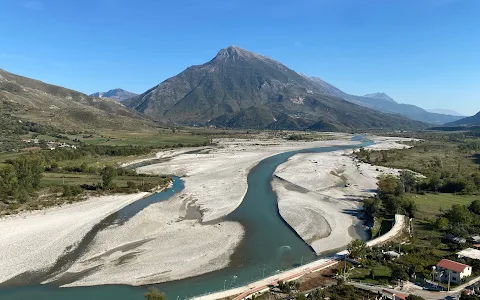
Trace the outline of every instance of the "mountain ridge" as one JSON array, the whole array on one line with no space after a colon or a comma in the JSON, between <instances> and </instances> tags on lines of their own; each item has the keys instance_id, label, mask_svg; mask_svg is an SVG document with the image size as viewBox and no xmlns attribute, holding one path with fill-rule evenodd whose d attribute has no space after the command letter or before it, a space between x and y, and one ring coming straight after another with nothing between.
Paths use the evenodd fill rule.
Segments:
<instances>
[{"instance_id":1,"label":"mountain ridge","mask_svg":"<svg viewBox=\"0 0 480 300\"><path fill-rule=\"evenodd\" d=\"M389 102L398 104L396 101L385 93L381 92L375 92L377 93L373 93L364 95L364 97L369 98L373 98L386 101Z\"/></svg>"},{"instance_id":2,"label":"mountain ridge","mask_svg":"<svg viewBox=\"0 0 480 300\"><path fill-rule=\"evenodd\" d=\"M155 126L153 122L145 117L110 98L97 98L72 90L8 72L0 68L0 101L2 105L8 106L15 116L21 119L67 130L93 130L101 128L116 129L127 129L134 125L138 128Z\"/></svg>"},{"instance_id":3,"label":"mountain ridge","mask_svg":"<svg viewBox=\"0 0 480 300\"><path fill-rule=\"evenodd\" d=\"M89 95L89 96L101 98L109 98L114 99L120 102L127 99L132 98L138 95L138 94L130 92L126 90L120 88L116 88L110 90L106 92L97 92Z\"/></svg>"},{"instance_id":4,"label":"mountain ridge","mask_svg":"<svg viewBox=\"0 0 480 300\"><path fill-rule=\"evenodd\" d=\"M479 112L473 116L463 118L454 122L448 123L444 125L448 126L473 126L480 125L480 112Z\"/></svg>"},{"instance_id":5,"label":"mountain ridge","mask_svg":"<svg viewBox=\"0 0 480 300\"><path fill-rule=\"evenodd\" d=\"M204 64L189 67L177 75L167 79L138 96L123 102L128 106L158 121L189 125L207 125L237 128L250 128L307 129L315 124L323 124L330 129L349 130L356 128L415 128L424 127L422 123L413 121L404 117L375 111L349 102L335 94L343 94L340 90L327 83L323 84L293 70L273 59L235 46L231 46L220 50L214 58Z\"/></svg>"}]
</instances>

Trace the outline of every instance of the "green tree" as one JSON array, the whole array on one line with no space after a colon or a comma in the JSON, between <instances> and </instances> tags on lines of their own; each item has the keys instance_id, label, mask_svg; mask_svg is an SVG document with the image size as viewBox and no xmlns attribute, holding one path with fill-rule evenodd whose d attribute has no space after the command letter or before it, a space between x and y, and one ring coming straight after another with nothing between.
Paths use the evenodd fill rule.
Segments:
<instances>
[{"instance_id":1,"label":"green tree","mask_svg":"<svg viewBox=\"0 0 480 300\"><path fill-rule=\"evenodd\" d=\"M429 180L428 185L430 190L436 192L439 190L442 184L442 182L439 176L436 173L430 177Z\"/></svg>"},{"instance_id":2,"label":"green tree","mask_svg":"<svg viewBox=\"0 0 480 300\"><path fill-rule=\"evenodd\" d=\"M155 288L150 288L147 293L144 294L145 299L148 300L166 300L166 295L160 292Z\"/></svg>"},{"instance_id":3,"label":"green tree","mask_svg":"<svg viewBox=\"0 0 480 300\"><path fill-rule=\"evenodd\" d=\"M480 297L479 297L475 295L468 295L463 291L460 297L460 300L479 300L480 298Z\"/></svg>"},{"instance_id":4,"label":"green tree","mask_svg":"<svg viewBox=\"0 0 480 300\"><path fill-rule=\"evenodd\" d=\"M349 252L349 257L355 259L360 259L365 257L367 253L367 246L365 242L361 240L356 239L349 244L347 249Z\"/></svg>"},{"instance_id":5,"label":"green tree","mask_svg":"<svg viewBox=\"0 0 480 300\"><path fill-rule=\"evenodd\" d=\"M408 280L408 275L404 268L400 265L395 264L391 266L392 272L391 276L393 280Z\"/></svg>"},{"instance_id":6,"label":"green tree","mask_svg":"<svg viewBox=\"0 0 480 300\"><path fill-rule=\"evenodd\" d=\"M18 180L15 169L12 165L5 165L4 167L0 167L0 195L4 197L9 197L14 196L18 188Z\"/></svg>"},{"instance_id":7,"label":"green tree","mask_svg":"<svg viewBox=\"0 0 480 300\"><path fill-rule=\"evenodd\" d=\"M480 200L475 200L468 206L470 207L468 207L470 211L478 215L480 215Z\"/></svg>"},{"instance_id":8,"label":"green tree","mask_svg":"<svg viewBox=\"0 0 480 300\"><path fill-rule=\"evenodd\" d=\"M103 188L108 189L110 189L113 185L113 183L118 174L117 171L117 169L111 166L106 166L102 171L102 179L103 183L102 184Z\"/></svg>"},{"instance_id":9,"label":"green tree","mask_svg":"<svg viewBox=\"0 0 480 300\"><path fill-rule=\"evenodd\" d=\"M87 163L85 162L83 162L80 167L81 172L84 173L88 173L89 169L89 167Z\"/></svg>"},{"instance_id":10,"label":"green tree","mask_svg":"<svg viewBox=\"0 0 480 300\"><path fill-rule=\"evenodd\" d=\"M417 178L414 173L408 170L404 170L400 171L400 180L402 183L404 187L404 192L408 192L407 193L411 192L416 189L417 183Z\"/></svg>"},{"instance_id":11,"label":"green tree","mask_svg":"<svg viewBox=\"0 0 480 300\"><path fill-rule=\"evenodd\" d=\"M472 214L465 205L454 204L450 209L451 210L446 211L444 217L448 219L449 223L453 226L464 225L470 225L472 221Z\"/></svg>"},{"instance_id":12,"label":"green tree","mask_svg":"<svg viewBox=\"0 0 480 300\"><path fill-rule=\"evenodd\" d=\"M436 219L435 224L434 224L436 229L440 230L444 230L448 229L449 225L449 220L447 218L443 217L440 217Z\"/></svg>"},{"instance_id":13,"label":"green tree","mask_svg":"<svg viewBox=\"0 0 480 300\"><path fill-rule=\"evenodd\" d=\"M381 177L377 184L378 188L377 191L379 198L383 200L383 198L393 195L396 196L403 194L403 192L399 187L400 181L395 177L391 175L389 175Z\"/></svg>"},{"instance_id":14,"label":"green tree","mask_svg":"<svg viewBox=\"0 0 480 300\"><path fill-rule=\"evenodd\" d=\"M411 294L408 296L407 296L406 300L425 300L425 298L415 295Z\"/></svg>"},{"instance_id":15,"label":"green tree","mask_svg":"<svg viewBox=\"0 0 480 300\"><path fill-rule=\"evenodd\" d=\"M380 212L381 208L381 200L377 198L366 198L363 203L363 207L366 212L371 215L376 215Z\"/></svg>"},{"instance_id":16,"label":"green tree","mask_svg":"<svg viewBox=\"0 0 480 300\"><path fill-rule=\"evenodd\" d=\"M405 214L406 215L412 218L415 217L415 213L417 210L417 205L413 199L406 199L404 198L401 203L401 207L403 211Z\"/></svg>"},{"instance_id":17,"label":"green tree","mask_svg":"<svg viewBox=\"0 0 480 300\"><path fill-rule=\"evenodd\" d=\"M305 294L301 293L299 293L296 297L297 300L307 300L307 296L306 298Z\"/></svg>"},{"instance_id":18,"label":"green tree","mask_svg":"<svg viewBox=\"0 0 480 300\"><path fill-rule=\"evenodd\" d=\"M28 192L31 192L38 188L44 169L43 160L36 156L26 156L26 155L18 158L10 162L15 169L18 180L18 183L20 187L24 189Z\"/></svg>"}]
</instances>

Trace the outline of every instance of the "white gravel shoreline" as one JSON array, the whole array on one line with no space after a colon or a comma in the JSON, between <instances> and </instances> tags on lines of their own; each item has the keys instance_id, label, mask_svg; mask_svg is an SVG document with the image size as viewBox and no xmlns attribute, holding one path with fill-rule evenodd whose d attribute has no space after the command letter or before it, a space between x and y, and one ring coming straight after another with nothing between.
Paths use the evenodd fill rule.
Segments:
<instances>
[{"instance_id":1,"label":"white gravel shoreline","mask_svg":"<svg viewBox=\"0 0 480 300\"><path fill-rule=\"evenodd\" d=\"M244 232L242 225L235 222L211 223L232 212L240 205L247 190L247 176L250 170L262 160L270 156L291 150L338 145L358 144L345 139L341 140L308 142L296 142L281 140L255 140L223 139L218 141L219 147L198 153L175 155L168 161L139 168L139 172L154 174L172 174L182 177L185 183L185 189L167 201L154 204L145 209L122 226L109 228L98 235L89 250L68 272L81 272L94 267L99 267L96 272L65 286L78 286L104 284L118 284L141 285L174 280L199 275L223 268L229 264L231 255L243 238ZM109 249L118 249L125 245L143 240L149 240L143 244L127 251L108 252ZM185 219L187 206L196 206L199 212L198 219ZM130 257L132 258L118 264L120 257Z\"/></svg>"},{"instance_id":2,"label":"white gravel shoreline","mask_svg":"<svg viewBox=\"0 0 480 300\"><path fill-rule=\"evenodd\" d=\"M0 283L25 272L44 269L54 264L58 257L62 255L67 247L71 246L80 241L93 226L112 213L148 195L148 193L139 193L135 194L93 197L85 201L39 211L27 212L16 215L0 218Z\"/></svg>"},{"instance_id":3,"label":"white gravel shoreline","mask_svg":"<svg viewBox=\"0 0 480 300\"><path fill-rule=\"evenodd\" d=\"M284 163L278 166L275 175L280 179L275 179L271 184L278 197L280 214L294 229L318 254L344 247L355 238L353 227L361 221L353 214L361 208L361 201L366 197L371 196L376 189L377 177L383 174L398 174L398 170L370 165L356 161L351 155L352 150L321 153L307 153L297 154ZM382 150L408 147L395 142L410 140L409 139L376 137L371 137L377 144L365 148L381 149Z\"/></svg>"},{"instance_id":4,"label":"white gravel shoreline","mask_svg":"<svg viewBox=\"0 0 480 300\"><path fill-rule=\"evenodd\" d=\"M249 171L263 159L282 152L310 148L358 144L349 140L349 135L338 134L338 140L309 142L287 141L279 139L226 139L218 140L219 147L215 149L204 148L200 153L186 153L182 150L159 153L156 157L170 157L168 161L140 168L139 172L155 174L173 174L181 177L185 182L185 189L168 200L151 205L120 226L111 226L97 235L88 250L65 274L81 272L97 267L95 271L66 286L83 286L105 284L141 285L185 278L206 273L223 268L229 264L231 255L242 239L245 230L236 222L214 222L234 211L240 205L247 190L247 176ZM79 241L97 222L110 213L143 197L146 193L141 195L109 196L101 201L94 199L64 207L0 219L0 230L2 234L0 246L0 282L26 271L45 268L53 264L67 247ZM318 206L316 197L321 192L323 196L334 200L346 194L331 186L332 175L326 171L321 174L331 188L321 191L315 185L320 183L307 180L313 174L309 167L300 172L310 159L318 160L317 164L330 162L334 157L336 163L345 163L350 158L335 154L329 157L324 154L299 154L277 169L277 176L308 189L308 194L287 190L284 185L274 181L273 186L279 197L279 210L285 219L318 253L324 245L331 247L336 244L325 243L325 239L343 243L348 232L348 220L339 213L339 209L356 207L341 201L333 205L329 203ZM306 215L303 206L309 210L309 219L316 218L314 224L298 221ZM377 181L372 179L361 188L371 188ZM353 173L352 182L358 179L359 173ZM328 224L331 230L325 230ZM304 157L303 161L296 157Z\"/></svg>"}]
</instances>

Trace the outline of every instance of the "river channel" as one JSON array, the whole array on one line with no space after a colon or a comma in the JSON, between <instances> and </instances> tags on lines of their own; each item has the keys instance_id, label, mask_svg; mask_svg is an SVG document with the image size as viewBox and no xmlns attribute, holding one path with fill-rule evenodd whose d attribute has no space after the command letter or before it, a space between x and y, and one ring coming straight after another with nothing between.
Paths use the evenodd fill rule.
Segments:
<instances>
[{"instance_id":1,"label":"river channel","mask_svg":"<svg viewBox=\"0 0 480 300\"><path fill-rule=\"evenodd\" d=\"M242 241L232 256L230 265L226 268L196 277L154 285L157 289L167 294L168 299L183 299L207 293L242 285L287 269L307 263L319 258L312 250L280 216L278 212L277 198L271 187L272 176L276 168L297 153L319 153L351 149L369 145L373 142L364 141L354 146L340 146L316 148L287 152L272 156L263 160L251 170L248 176L248 190L241 205L223 220L240 222L245 227L245 235ZM77 300L115 300L126 300L143 299L143 293L148 289L144 287L134 287L122 285L112 285L71 288L61 288L51 285L41 285L36 283L0 289L0 299L11 300L58 300L62 299ZM98 232L114 222L123 223L149 205L161 201L167 201L173 195L183 189L183 181L179 178L174 178L173 186L166 191L149 196L130 205L110 216L97 225L81 243L82 245L76 252L68 257L69 261L76 259L92 240ZM359 238L366 240L370 236L361 228L356 228L356 233ZM329 256L327 253L321 257Z\"/></svg>"}]
</instances>

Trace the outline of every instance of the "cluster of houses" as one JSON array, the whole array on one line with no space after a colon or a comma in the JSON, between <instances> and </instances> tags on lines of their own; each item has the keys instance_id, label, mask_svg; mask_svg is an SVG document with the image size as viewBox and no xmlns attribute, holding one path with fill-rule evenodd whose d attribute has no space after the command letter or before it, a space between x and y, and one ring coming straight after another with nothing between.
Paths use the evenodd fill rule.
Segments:
<instances>
[{"instance_id":1,"label":"cluster of houses","mask_svg":"<svg viewBox=\"0 0 480 300\"><path fill-rule=\"evenodd\" d=\"M465 244L467 241L476 244L480 244L480 235L473 235L467 238L460 237L453 235L447 234L449 235L445 235L445 239L453 243L460 244Z\"/></svg>"},{"instance_id":2,"label":"cluster of houses","mask_svg":"<svg viewBox=\"0 0 480 300\"><path fill-rule=\"evenodd\" d=\"M47 144L47 148L51 150L55 150L57 148L69 148L76 149L78 148L74 145L71 145L66 143L60 142L48 142Z\"/></svg>"},{"instance_id":3,"label":"cluster of houses","mask_svg":"<svg viewBox=\"0 0 480 300\"><path fill-rule=\"evenodd\" d=\"M434 275L434 279L440 282L448 282L456 284L461 284L462 280L472 275L472 266L465 264L446 259L442 259L433 269ZM469 248L462 250L457 253L457 258L467 258L471 260L480 260L480 244L475 244L474 247L478 249Z\"/></svg>"},{"instance_id":4,"label":"cluster of houses","mask_svg":"<svg viewBox=\"0 0 480 300\"><path fill-rule=\"evenodd\" d=\"M66 148L77 149L77 146L68 144L63 142L46 142L46 145L47 149L54 150L58 148ZM38 139L34 138L35 139L27 139L21 140L26 143L39 145L42 142ZM31 148L26 148L23 150L34 150L39 149L41 148L35 147Z\"/></svg>"}]
</instances>

